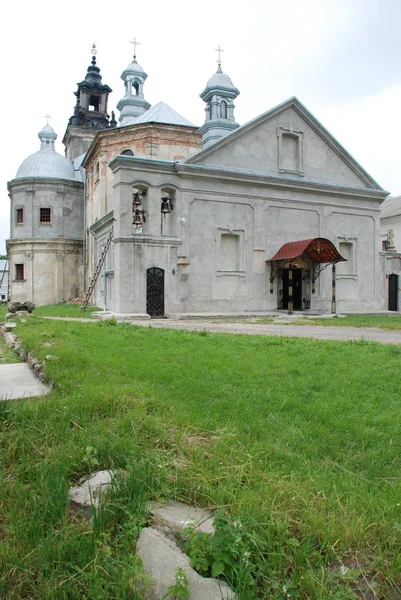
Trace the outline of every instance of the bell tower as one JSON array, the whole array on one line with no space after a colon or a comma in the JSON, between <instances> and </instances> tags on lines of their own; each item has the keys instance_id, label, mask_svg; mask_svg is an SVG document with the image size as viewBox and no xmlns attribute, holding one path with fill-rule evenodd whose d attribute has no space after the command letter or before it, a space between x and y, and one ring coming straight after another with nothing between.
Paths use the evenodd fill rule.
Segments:
<instances>
[{"instance_id":1,"label":"bell tower","mask_svg":"<svg viewBox=\"0 0 401 600\"><path fill-rule=\"evenodd\" d=\"M76 97L76 104L74 110L74 114L70 117L64 137L63 142L65 149L66 158L72 160L77 157L86 152L95 136L97 131L116 126L113 113L111 122L107 113L108 96L112 91L110 87L102 83L102 77L100 73L100 69L96 64L96 56L97 52L95 43L92 48L92 60L87 69L87 73L84 80L78 83L77 91L74 93Z\"/></svg>"}]
</instances>

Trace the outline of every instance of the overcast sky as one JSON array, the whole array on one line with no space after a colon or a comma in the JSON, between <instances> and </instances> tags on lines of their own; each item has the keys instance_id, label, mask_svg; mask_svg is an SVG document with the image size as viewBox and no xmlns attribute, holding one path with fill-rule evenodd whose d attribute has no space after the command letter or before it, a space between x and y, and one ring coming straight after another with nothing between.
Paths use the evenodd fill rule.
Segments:
<instances>
[{"instance_id":1,"label":"overcast sky","mask_svg":"<svg viewBox=\"0 0 401 600\"><path fill-rule=\"evenodd\" d=\"M21 161L39 149L38 132L46 122L44 115L53 115L50 123L58 135L56 150L63 155L62 137L75 103L76 83L84 78L91 58L91 44L96 42L98 50L97 60L104 80L113 90L109 100L109 113L123 95L123 84L120 75L132 58L132 38L139 40L138 61L149 75L145 85L145 98L153 105L163 100L185 117L200 126L204 119L204 105L199 96L207 80L216 70L216 47L222 45L223 71L228 73L241 93L236 102L236 121L242 124L295 95L382 186L393 194L401 194L401 69L399 32L401 28L401 0L234 0L214 2L195 0L121 0L115 3L89 0L74 2L20 0L3 4L0 26L0 48L2 60L2 116L0 223L0 253L5 250L5 240L9 234L9 203L6 182L14 177Z\"/></svg>"}]
</instances>

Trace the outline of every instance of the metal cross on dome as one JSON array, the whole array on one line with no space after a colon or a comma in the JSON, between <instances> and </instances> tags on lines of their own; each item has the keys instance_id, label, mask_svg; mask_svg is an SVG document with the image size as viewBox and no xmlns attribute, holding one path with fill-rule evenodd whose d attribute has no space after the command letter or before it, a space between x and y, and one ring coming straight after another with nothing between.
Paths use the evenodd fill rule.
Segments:
<instances>
[{"instance_id":1,"label":"metal cross on dome","mask_svg":"<svg viewBox=\"0 0 401 600\"><path fill-rule=\"evenodd\" d=\"M49 125L49 120L51 117L48 113L47 115L45 115L46 120L47 118L47 125Z\"/></svg>"},{"instance_id":2,"label":"metal cross on dome","mask_svg":"<svg viewBox=\"0 0 401 600\"><path fill-rule=\"evenodd\" d=\"M134 48L134 59L136 59L136 53L137 45L140 45L139 41L138 43L135 36L134 38L134 41L129 43L133 44Z\"/></svg>"},{"instance_id":3,"label":"metal cross on dome","mask_svg":"<svg viewBox=\"0 0 401 600\"><path fill-rule=\"evenodd\" d=\"M220 43L217 49L214 50L217 52L218 52L218 61L217 61L219 66L221 66L221 53L225 51L222 49L221 48Z\"/></svg>"}]
</instances>

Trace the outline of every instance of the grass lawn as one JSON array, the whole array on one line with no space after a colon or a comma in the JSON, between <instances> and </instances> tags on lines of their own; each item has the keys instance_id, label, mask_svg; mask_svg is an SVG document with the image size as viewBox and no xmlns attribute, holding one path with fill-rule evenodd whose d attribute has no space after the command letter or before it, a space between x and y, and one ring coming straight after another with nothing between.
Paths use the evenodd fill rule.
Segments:
<instances>
[{"instance_id":1,"label":"grass lawn","mask_svg":"<svg viewBox=\"0 0 401 600\"><path fill-rule=\"evenodd\" d=\"M360 342L336 342L151 329L112 322L87 323L52 321L34 318L17 327L24 346L42 360L49 352L61 359L47 362L46 371L56 386L47 399L0 404L0 441L2 452L0 496L0 597L10 599L140 599L140 570L134 556L136 538L147 517L143 504L150 499L173 498L224 511L236 522L227 535L227 545L235 555L236 577L230 577L240 600L271 599L351 600L357 598L398 598L401 591L401 488L399 347ZM67 490L80 476L100 468L124 468L129 473L113 500L103 506L93 525L67 511ZM372 587L377 595L367 595Z\"/></svg>"},{"instance_id":2,"label":"grass lawn","mask_svg":"<svg viewBox=\"0 0 401 600\"><path fill-rule=\"evenodd\" d=\"M34 312L35 316L41 317L46 316L51 316L81 318L90 318L91 313L101 310L98 307L89 305L85 311L81 311L81 306L74 304L66 304L61 304L37 307Z\"/></svg>"}]
</instances>

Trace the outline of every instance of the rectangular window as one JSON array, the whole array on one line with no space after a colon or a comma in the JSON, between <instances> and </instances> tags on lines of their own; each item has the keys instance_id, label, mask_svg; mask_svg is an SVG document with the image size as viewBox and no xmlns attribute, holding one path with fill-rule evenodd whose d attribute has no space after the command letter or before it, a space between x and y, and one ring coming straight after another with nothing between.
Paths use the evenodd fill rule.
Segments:
<instances>
[{"instance_id":1,"label":"rectangular window","mask_svg":"<svg viewBox=\"0 0 401 600\"><path fill-rule=\"evenodd\" d=\"M20 264L16 264L15 267L15 279L18 281L24 281L25 277L24 276L24 264L22 263Z\"/></svg>"},{"instance_id":2,"label":"rectangular window","mask_svg":"<svg viewBox=\"0 0 401 600\"><path fill-rule=\"evenodd\" d=\"M50 224L51 222L51 208L40 208L40 224Z\"/></svg>"},{"instance_id":3,"label":"rectangular window","mask_svg":"<svg viewBox=\"0 0 401 600\"><path fill-rule=\"evenodd\" d=\"M24 223L24 209L22 208L17 208L16 211L16 224L21 225Z\"/></svg>"}]
</instances>

